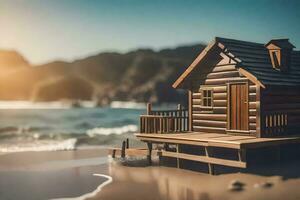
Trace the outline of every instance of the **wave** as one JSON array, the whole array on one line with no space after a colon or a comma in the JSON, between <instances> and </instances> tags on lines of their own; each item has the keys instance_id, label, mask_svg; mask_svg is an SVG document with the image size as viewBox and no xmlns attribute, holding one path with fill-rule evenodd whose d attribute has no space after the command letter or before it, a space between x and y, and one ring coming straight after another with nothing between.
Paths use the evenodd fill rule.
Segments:
<instances>
[{"instance_id":1,"label":"wave","mask_svg":"<svg viewBox=\"0 0 300 200\"><path fill-rule=\"evenodd\" d=\"M17 146L16 143L11 143L1 144L0 147L0 152L3 153L21 152L36 151L51 151L70 150L74 150L76 147L77 140L76 138L73 138L69 139L60 141L48 140L39 140L27 142L27 144L24 140L21 144L19 142Z\"/></svg>"},{"instance_id":2,"label":"wave","mask_svg":"<svg viewBox=\"0 0 300 200\"><path fill-rule=\"evenodd\" d=\"M87 135L91 137L93 137L97 135L109 135L113 134L120 135L125 133L129 133L136 132L138 130L138 126L133 124L129 125L127 125L119 127L107 128L99 127L87 130Z\"/></svg>"},{"instance_id":3,"label":"wave","mask_svg":"<svg viewBox=\"0 0 300 200\"><path fill-rule=\"evenodd\" d=\"M33 132L39 131L43 131L50 130L50 127L42 126L3 126L5 127L0 127L0 133L14 133L23 134Z\"/></svg>"},{"instance_id":4,"label":"wave","mask_svg":"<svg viewBox=\"0 0 300 200\"><path fill-rule=\"evenodd\" d=\"M110 107L113 108L118 108L133 109L144 109L146 108L146 104L145 103L141 103L128 101L113 101L110 103Z\"/></svg>"},{"instance_id":5,"label":"wave","mask_svg":"<svg viewBox=\"0 0 300 200\"><path fill-rule=\"evenodd\" d=\"M71 102L73 101L60 101L42 102L22 101L0 101L0 109L69 109L74 107L74 104ZM79 101L79 106L82 107L87 108L91 108L96 107L96 102L92 101Z\"/></svg>"}]
</instances>

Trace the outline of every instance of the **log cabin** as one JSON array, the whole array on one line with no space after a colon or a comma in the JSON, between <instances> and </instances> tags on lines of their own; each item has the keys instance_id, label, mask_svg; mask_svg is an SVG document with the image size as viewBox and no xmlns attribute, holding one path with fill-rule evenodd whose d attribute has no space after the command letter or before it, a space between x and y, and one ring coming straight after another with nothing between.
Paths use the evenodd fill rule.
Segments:
<instances>
[{"instance_id":1,"label":"log cabin","mask_svg":"<svg viewBox=\"0 0 300 200\"><path fill-rule=\"evenodd\" d=\"M300 126L300 51L296 51L288 39L273 39L264 44L216 37L196 58L178 79L173 83L173 88L188 90L188 109L183 109L180 105L174 110L152 110L150 103L147 107L147 114L140 116L140 132L135 135L140 140L147 143L149 163L151 160L153 144L163 145L155 150L161 158L175 158L177 167L186 166L186 161L206 163L210 173L214 173L214 166L218 165L241 168L246 168L248 164L260 157L262 161L272 157L280 161L282 156L290 147L294 148L293 152L300 152L300 137L297 132ZM266 150L271 147L271 151Z\"/></svg>"},{"instance_id":2,"label":"log cabin","mask_svg":"<svg viewBox=\"0 0 300 200\"><path fill-rule=\"evenodd\" d=\"M222 38L217 38L208 45L180 77L176 81L173 85L174 88L181 88L189 91L190 130L194 131L219 133L228 134L239 134L255 136L259 138L264 137L271 137L281 135L293 134L299 128L300 112L300 51L293 51L294 46L290 43L288 39L274 39L265 44L256 43Z\"/></svg>"}]
</instances>

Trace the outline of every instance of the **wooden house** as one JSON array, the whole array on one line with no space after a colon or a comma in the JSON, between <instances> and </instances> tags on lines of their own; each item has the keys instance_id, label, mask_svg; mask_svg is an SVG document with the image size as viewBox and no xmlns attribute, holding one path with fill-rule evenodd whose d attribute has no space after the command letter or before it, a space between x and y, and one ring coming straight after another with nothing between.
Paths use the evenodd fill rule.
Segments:
<instances>
[{"instance_id":1,"label":"wooden house","mask_svg":"<svg viewBox=\"0 0 300 200\"><path fill-rule=\"evenodd\" d=\"M289 134L293 133L298 130L300 123L300 52L293 50L294 46L290 43L288 39L274 39L265 44L256 43L222 38L216 38L213 42L208 45L173 85L174 88L181 88L189 91L190 130L194 131L230 134L238 134L249 135L257 137L270 137Z\"/></svg>"},{"instance_id":2,"label":"wooden house","mask_svg":"<svg viewBox=\"0 0 300 200\"><path fill-rule=\"evenodd\" d=\"M177 166L180 167L185 160L207 163L211 173L214 165L221 165L233 167L246 168L254 148L258 150L260 155L265 152L258 149L271 147L276 151L270 155L279 158L285 146L300 143L300 137L296 135L300 127L300 52L292 49L296 48L286 39L274 39L264 44L221 38L215 38L199 55L178 79L173 84L173 88L188 90L188 108L183 110L180 106L175 110L161 111L152 109L149 103L146 115L142 115L140 119L140 133L136 134L137 138L148 144L148 155L151 159L153 144L163 144L163 148L159 148L159 156L177 159ZM237 152L235 158L223 156L224 152Z\"/></svg>"}]
</instances>

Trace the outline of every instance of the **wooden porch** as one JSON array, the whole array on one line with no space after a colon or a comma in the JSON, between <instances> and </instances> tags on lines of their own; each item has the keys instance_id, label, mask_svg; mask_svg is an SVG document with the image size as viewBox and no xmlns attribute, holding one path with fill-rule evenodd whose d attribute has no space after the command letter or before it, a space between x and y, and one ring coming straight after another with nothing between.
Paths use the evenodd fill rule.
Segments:
<instances>
[{"instance_id":1,"label":"wooden porch","mask_svg":"<svg viewBox=\"0 0 300 200\"><path fill-rule=\"evenodd\" d=\"M248 164L247 153L250 149L256 149L266 147L273 147L279 160L280 160L280 148L282 145L300 143L300 136L295 136L271 138L258 138L250 136L240 136L224 134L196 132L188 132L186 133L162 134L149 134L141 133L135 134L138 139L148 144L148 156L152 157L152 144L162 144L166 147L159 150L160 151L155 150L160 158L165 158L165 157L177 159L177 167L181 168L180 164L182 160L188 160L208 164L209 169L209 173L214 174L214 166L218 165L239 168L247 168ZM221 154L227 151L231 151L231 155L229 158ZM219 149L219 153L215 151Z\"/></svg>"},{"instance_id":2,"label":"wooden porch","mask_svg":"<svg viewBox=\"0 0 300 200\"><path fill-rule=\"evenodd\" d=\"M147 104L147 114L140 116L140 132L134 135L140 140L147 144L147 148L139 149L135 149L129 148L129 141L123 141L122 148L117 148L111 149L109 153L114 157L120 157L125 158L128 156L147 156L150 165L154 156L158 156L160 161L167 160L176 161L176 167L181 168L193 166L198 167L200 163L205 164L210 174L214 174L215 166L224 166L244 169L249 167L249 164L256 163L259 158L264 162L270 157L274 160L281 161L281 153L292 148L292 153L300 152L300 135L277 136L266 138L256 137L252 134L239 135L229 132L223 133L192 131L191 117L191 111L183 108L179 104L175 110L152 110L151 104ZM283 126L287 125L287 116L282 114L275 114L271 116L267 116L263 123L262 129L267 130L271 133L285 130Z\"/></svg>"}]
</instances>

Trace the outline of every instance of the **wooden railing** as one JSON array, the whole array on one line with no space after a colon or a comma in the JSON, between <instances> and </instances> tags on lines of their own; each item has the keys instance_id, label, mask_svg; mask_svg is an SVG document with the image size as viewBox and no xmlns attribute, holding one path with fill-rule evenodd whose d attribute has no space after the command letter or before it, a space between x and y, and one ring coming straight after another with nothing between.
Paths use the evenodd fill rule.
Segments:
<instances>
[{"instance_id":1,"label":"wooden railing","mask_svg":"<svg viewBox=\"0 0 300 200\"><path fill-rule=\"evenodd\" d=\"M151 104L147 104L147 114L145 115L141 115L140 118L140 133L166 133L183 132L188 131L188 110L186 109L182 109L181 105L178 105L178 106L177 110L152 110L151 108Z\"/></svg>"},{"instance_id":2,"label":"wooden railing","mask_svg":"<svg viewBox=\"0 0 300 200\"><path fill-rule=\"evenodd\" d=\"M275 113L268 113L264 115L263 120L263 125L262 127L266 136L280 135L285 133L288 126L288 115L285 113L279 113L273 112Z\"/></svg>"}]
</instances>

